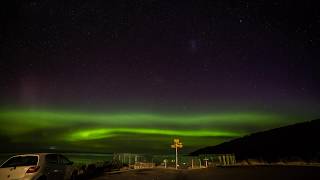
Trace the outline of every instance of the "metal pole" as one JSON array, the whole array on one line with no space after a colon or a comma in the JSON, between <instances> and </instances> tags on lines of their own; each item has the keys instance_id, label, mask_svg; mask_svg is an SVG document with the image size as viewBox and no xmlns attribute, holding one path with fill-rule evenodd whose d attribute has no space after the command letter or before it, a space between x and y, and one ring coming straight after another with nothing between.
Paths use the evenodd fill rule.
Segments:
<instances>
[{"instance_id":1,"label":"metal pole","mask_svg":"<svg viewBox=\"0 0 320 180\"><path fill-rule=\"evenodd\" d=\"M178 169L178 147L176 145L176 169Z\"/></svg>"},{"instance_id":2,"label":"metal pole","mask_svg":"<svg viewBox=\"0 0 320 180\"><path fill-rule=\"evenodd\" d=\"M128 164L129 162L129 168L131 164L131 154L129 154L129 160Z\"/></svg>"}]
</instances>

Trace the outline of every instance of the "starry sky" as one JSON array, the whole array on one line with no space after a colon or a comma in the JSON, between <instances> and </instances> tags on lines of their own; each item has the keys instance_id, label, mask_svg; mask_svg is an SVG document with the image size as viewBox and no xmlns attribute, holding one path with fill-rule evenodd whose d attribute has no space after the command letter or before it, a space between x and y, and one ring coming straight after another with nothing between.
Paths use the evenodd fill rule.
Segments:
<instances>
[{"instance_id":1,"label":"starry sky","mask_svg":"<svg viewBox=\"0 0 320 180\"><path fill-rule=\"evenodd\" d=\"M320 75L319 71L320 13L314 0L297 3L287 0L266 0L229 2L224 0L210 1L121 0L113 1L94 0L90 1L78 1L31 0L29 1L11 1L1 6L0 45L0 140L8 145L0 151L46 151L111 152L171 153L170 145L173 138L178 137L184 144L183 152L187 153L206 146L214 145L255 132L290 124L320 118Z\"/></svg>"}]
</instances>

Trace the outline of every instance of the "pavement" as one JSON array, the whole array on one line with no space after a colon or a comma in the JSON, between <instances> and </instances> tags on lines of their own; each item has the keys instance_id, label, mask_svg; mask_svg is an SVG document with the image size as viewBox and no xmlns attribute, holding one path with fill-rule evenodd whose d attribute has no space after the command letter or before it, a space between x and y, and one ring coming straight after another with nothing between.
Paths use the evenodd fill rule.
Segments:
<instances>
[{"instance_id":1,"label":"pavement","mask_svg":"<svg viewBox=\"0 0 320 180\"><path fill-rule=\"evenodd\" d=\"M320 180L320 167L311 167L289 166L269 166L263 167L251 166L249 167L242 167L220 168L209 168L203 169L185 170L163 169L162 168L146 169L132 170L123 172L111 173L105 173L98 177L91 179L94 180L149 180L216 180L249 180L253 179L262 180L272 180L270 179L278 180Z\"/></svg>"}]
</instances>

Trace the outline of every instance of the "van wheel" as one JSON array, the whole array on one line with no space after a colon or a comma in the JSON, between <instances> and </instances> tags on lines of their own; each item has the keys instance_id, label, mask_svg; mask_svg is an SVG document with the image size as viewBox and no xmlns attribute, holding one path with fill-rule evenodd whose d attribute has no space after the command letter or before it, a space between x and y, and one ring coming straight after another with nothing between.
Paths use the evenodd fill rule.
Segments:
<instances>
[{"instance_id":1,"label":"van wheel","mask_svg":"<svg viewBox=\"0 0 320 180\"><path fill-rule=\"evenodd\" d=\"M76 180L77 176L77 172L73 172L71 176L70 180Z\"/></svg>"}]
</instances>

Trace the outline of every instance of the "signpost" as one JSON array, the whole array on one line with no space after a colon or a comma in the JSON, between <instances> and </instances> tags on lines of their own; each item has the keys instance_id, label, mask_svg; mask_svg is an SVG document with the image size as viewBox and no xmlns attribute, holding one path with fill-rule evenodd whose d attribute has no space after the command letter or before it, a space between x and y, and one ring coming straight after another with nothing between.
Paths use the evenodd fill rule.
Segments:
<instances>
[{"instance_id":1,"label":"signpost","mask_svg":"<svg viewBox=\"0 0 320 180\"><path fill-rule=\"evenodd\" d=\"M174 139L174 144L170 146L172 147L170 148L175 148L176 152L176 169L178 169L178 148L182 148L183 147L182 142L181 143L179 139Z\"/></svg>"}]
</instances>

